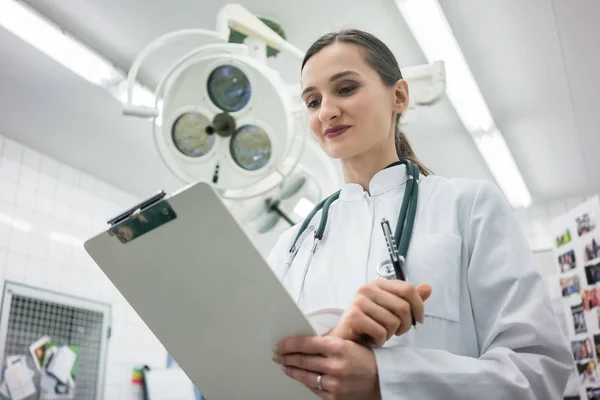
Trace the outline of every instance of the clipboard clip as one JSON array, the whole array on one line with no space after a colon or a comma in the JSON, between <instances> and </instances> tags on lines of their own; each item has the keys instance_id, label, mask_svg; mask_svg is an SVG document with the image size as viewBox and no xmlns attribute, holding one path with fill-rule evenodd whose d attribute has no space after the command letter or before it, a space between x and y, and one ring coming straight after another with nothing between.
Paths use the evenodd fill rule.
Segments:
<instances>
[{"instance_id":1,"label":"clipboard clip","mask_svg":"<svg viewBox=\"0 0 600 400\"><path fill-rule=\"evenodd\" d=\"M128 243L137 238L159 227L172 220L178 217L165 198L167 193L163 190L137 204L107 221L107 223L111 226L107 233L111 236L116 236L123 244Z\"/></svg>"}]
</instances>

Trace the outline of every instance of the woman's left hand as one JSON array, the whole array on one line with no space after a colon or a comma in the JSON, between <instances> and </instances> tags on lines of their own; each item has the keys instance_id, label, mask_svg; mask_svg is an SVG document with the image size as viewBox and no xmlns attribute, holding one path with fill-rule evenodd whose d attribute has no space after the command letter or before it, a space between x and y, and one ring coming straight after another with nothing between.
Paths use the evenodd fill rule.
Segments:
<instances>
[{"instance_id":1,"label":"woman's left hand","mask_svg":"<svg viewBox=\"0 0 600 400\"><path fill-rule=\"evenodd\" d=\"M282 339L275 348L274 361L283 366L286 374L304 385L323 399L381 399L380 393L377 367L375 357L371 349L353 342L330 336L298 336ZM322 374L321 383L322 391L318 387L318 378Z\"/></svg>"}]
</instances>

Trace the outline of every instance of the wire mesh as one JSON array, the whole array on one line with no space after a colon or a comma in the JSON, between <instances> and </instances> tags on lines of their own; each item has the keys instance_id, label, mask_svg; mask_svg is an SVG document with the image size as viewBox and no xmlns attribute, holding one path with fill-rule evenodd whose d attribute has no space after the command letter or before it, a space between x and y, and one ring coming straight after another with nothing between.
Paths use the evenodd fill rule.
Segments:
<instances>
[{"instance_id":1,"label":"wire mesh","mask_svg":"<svg viewBox=\"0 0 600 400\"><path fill-rule=\"evenodd\" d=\"M82 400L95 400L100 398L97 392L100 367L102 368L101 359L104 319L108 317L102 312L38 299L20 295L14 293L11 298L7 328L3 365L6 366L6 357L12 355L30 355L29 346L43 336L48 336L51 342L79 347L77 361L75 399ZM39 386L39 376L33 381ZM30 399L38 399L33 395Z\"/></svg>"}]
</instances>

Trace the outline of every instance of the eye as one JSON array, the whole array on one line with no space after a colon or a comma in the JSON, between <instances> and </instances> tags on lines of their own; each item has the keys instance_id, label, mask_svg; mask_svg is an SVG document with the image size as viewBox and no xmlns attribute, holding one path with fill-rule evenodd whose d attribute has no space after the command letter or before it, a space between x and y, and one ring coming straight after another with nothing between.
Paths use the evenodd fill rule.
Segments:
<instances>
[{"instance_id":1,"label":"eye","mask_svg":"<svg viewBox=\"0 0 600 400\"><path fill-rule=\"evenodd\" d=\"M339 91L340 94L349 94L353 92L356 88L356 86L346 86L342 88Z\"/></svg>"},{"instance_id":2,"label":"eye","mask_svg":"<svg viewBox=\"0 0 600 400\"><path fill-rule=\"evenodd\" d=\"M317 100L312 100L308 102L307 105L308 108L314 108L318 107L319 103L319 101Z\"/></svg>"}]
</instances>

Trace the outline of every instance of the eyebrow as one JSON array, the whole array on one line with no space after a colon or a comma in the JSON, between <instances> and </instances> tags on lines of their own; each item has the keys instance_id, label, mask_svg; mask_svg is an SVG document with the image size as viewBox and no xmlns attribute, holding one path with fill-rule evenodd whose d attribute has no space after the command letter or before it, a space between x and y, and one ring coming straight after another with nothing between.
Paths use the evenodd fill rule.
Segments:
<instances>
[{"instance_id":1,"label":"eyebrow","mask_svg":"<svg viewBox=\"0 0 600 400\"><path fill-rule=\"evenodd\" d=\"M348 75L358 75L358 73L354 71L345 71L333 75L329 80L329 82L333 82L344 77ZM307 93L316 90L316 88L312 86L308 87L303 90L301 96L303 96Z\"/></svg>"}]
</instances>

